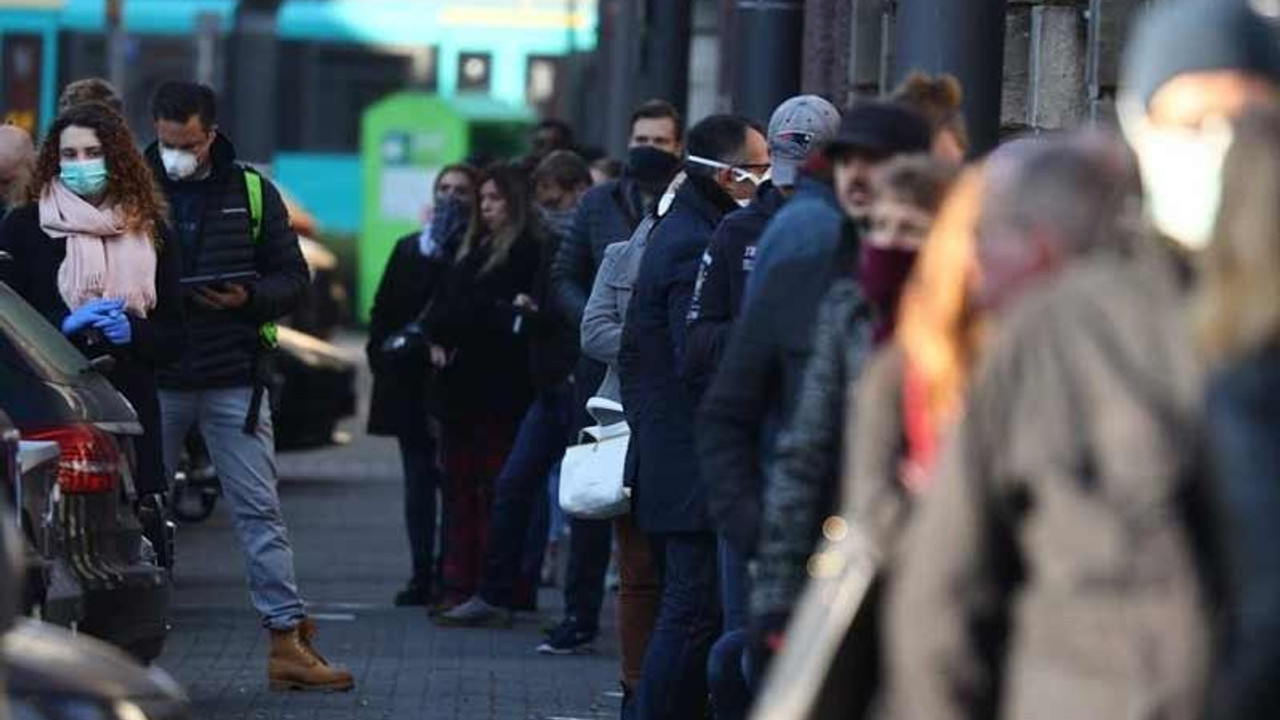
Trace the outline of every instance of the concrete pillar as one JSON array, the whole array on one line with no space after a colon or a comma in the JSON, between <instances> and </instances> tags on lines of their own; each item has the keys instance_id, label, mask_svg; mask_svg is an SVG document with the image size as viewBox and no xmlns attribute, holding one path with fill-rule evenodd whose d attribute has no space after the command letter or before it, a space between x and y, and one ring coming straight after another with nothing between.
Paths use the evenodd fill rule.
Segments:
<instances>
[{"instance_id":1,"label":"concrete pillar","mask_svg":"<svg viewBox=\"0 0 1280 720\"><path fill-rule=\"evenodd\" d=\"M766 122L776 105L799 92L805 17L803 0L737 0L735 23L739 38L738 47L744 50L735 58L737 71L733 104L739 114Z\"/></svg>"},{"instance_id":2,"label":"concrete pillar","mask_svg":"<svg viewBox=\"0 0 1280 720\"><path fill-rule=\"evenodd\" d=\"M692 7L688 0L649 0L644 3L637 3L645 9L641 31L641 51L639 81L640 97L665 99L673 104L683 115L687 114L689 75L689 58L692 20Z\"/></svg>"},{"instance_id":3,"label":"concrete pillar","mask_svg":"<svg viewBox=\"0 0 1280 720\"><path fill-rule=\"evenodd\" d=\"M891 35L886 36L885 29L886 17L889 9L885 0L854 0L849 26L849 64L847 73L850 95L873 96L881 93L886 89L882 86L886 79L886 53L892 39Z\"/></svg>"},{"instance_id":4,"label":"concrete pillar","mask_svg":"<svg viewBox=\"0 0 1280 720\"><path fill-rule=\"evenodd\" d=\"M995 147L999 141L1006 0L899 0L896 14L894 77L896 83L914 70L936 73L943 72L954 74L964 86L965 96L964 108L975 152L981 154Z\"/></svg>"},{"instance_id":5,"label":"concrete pillar","mask_svg":"<svg viewBox=\"0 0 1280 720\"><path fill-rule=\"evenodd\" d=\"M1025 3L1012 4L1007 9L1003 69L1003 82L1001 108L1001 124L1002 134L1021 132L1027 129L1027 108L1029 104L1032 12L1033 6Z\"/></svg>"},{"instance_id":6,"label":"concrete pillar","mask_svg":"<svg viewBox=\"0 0 1280 720\"><path fill-rule=\"evenodd\" d=\"M1045 6L1033 7L1031 15L1031 31L1028 100L1026 108L1028 126L1037 129L1067 129L1077 126L1087 118L1090 105L1086 90L1085 65L1086 46L1084 14L1075 6Z\"/></svg>"},{"instance_id":7,"label":"concrete pillar","mask_svg":"<svg viewBox=\"0 0 1280 720\"><path fill-rule=\"evenodd\" d=\"M232 70L229 93L223 93L220 123L235 144L242 160L264 163L270 162L275 152L277 99L277 66L278 44L276 36L276 14L281 0L245 1L237 10L230 54Z\"/></svg>"}]
</instances>

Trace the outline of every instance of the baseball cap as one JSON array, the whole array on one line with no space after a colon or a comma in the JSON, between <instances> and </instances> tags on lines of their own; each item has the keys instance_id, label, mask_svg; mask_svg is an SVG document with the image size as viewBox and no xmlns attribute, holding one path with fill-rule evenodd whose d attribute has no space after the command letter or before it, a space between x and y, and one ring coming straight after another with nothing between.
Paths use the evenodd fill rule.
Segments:
<instances>
[{"instance_id":1,"label":"baseball cap","mask_svg":"<svg viewBox=\"0 0 1280 720\"><path fill-rule=\"evenodd\" d=\"M845 114L839 131L835 139L826 146L827 155L839 155L855 151L888 155L928 152L932 144L932 133L926 120L916 112L895 103L883 101L868 101L856 105Z\"/></svg>"},{"instance_id":2,"label":"baseball cap","mask_svg":"<svg viewBox=\"0 0 1280 720\"><path fill-rule=\"evenodd\" d=\"M790 186L795 184L799 169L807 160L812 153L834 139L838 132L840 123L840 113L832 103L816 95L801 95L785 100L772 114L768 129L768 143L772 167L771 176L775 185Z\"/></svg>"}]
</instances>

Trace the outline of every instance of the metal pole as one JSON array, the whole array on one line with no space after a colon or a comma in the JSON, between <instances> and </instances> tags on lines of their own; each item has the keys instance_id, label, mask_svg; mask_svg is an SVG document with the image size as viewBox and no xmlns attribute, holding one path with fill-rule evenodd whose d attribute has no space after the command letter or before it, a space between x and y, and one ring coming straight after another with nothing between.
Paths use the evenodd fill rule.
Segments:
<instances>
[{"instance_id":1,"label":"metal pole","mask_svg":"<svg viewBox=\"0 0 1280 720\"><path fill-rule=\"evenodd\" d=\"M285 99L278 98L277 77L278 42L276 32L276 14L282 0L246 0L237 8L231 58L233 71L228 90L229 113L223 115L221 125L235 143L242 159L262 163L269 162L274 154L277 102Z\"/></svg>"},{"instance_id":2,"label":"metal pole","mask_svg":"<svg viewBox=\"0 0 1280 720\"><path fill-rule=\"evenodd\" d=\"M1006 0L899 0L896 19L894 80L898 83L913 70L935 73L944 72L953 74L962 82L965 98L964 109L972 140L974 154L982 154L994 148L999 141Z\"/></svg>"},{"instance_id":3,"label":"metal pole","mask_svg":"<svg viewBox=\"0 0 1280 720\"><path fill-rule=\"evenodd\" d=\"M115 87L121 98L127 98L127 35L123 28L122 20L124 0L106 0L105 15L107 30L107 72L109 82Z\"/></svg>"},{"instance_id":4,"label":"metal pole","mask_svg":"<svg viewBox=\"0 0 1280 720\"><path fill-rule=\"evenodd\" d=\"M802 43L804 32L804 0L736 0L737 55L732 59L738 70L735 84L733 105L739 114L759 120L768 120L774 109L783 101L799 93L802 62Z\"/></svg>"},{"instance_id":5,"label":"metal pole","mask_svg":"<svg viewBox=\"0 0 1280 720\"><path fill-rule=\"evenodd\" d=\"M689 56L692 25L692 4L687 0L650 0L648 4L647 27L643 29L644 57L640 86L643 90L642 97L664 99L673 104L683 116L687 113L689 77Z\"/></svg>"}]
</instances>

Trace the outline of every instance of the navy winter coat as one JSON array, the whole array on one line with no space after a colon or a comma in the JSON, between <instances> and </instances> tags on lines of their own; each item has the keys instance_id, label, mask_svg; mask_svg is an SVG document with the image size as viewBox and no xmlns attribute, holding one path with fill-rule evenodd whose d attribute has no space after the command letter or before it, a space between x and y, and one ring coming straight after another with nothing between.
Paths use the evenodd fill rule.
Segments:
<instances>
[{"instance_id":1,"label":"navy winter coat","mask_svg":"<svg viewBox=\"0 0 1280 720\"><path fill-rule=\"evenodd\" d=\"M741 316L735 326L719 368L700 407L699 450L702 470L708 481L710 508L718 530L740 539L739 547L752 551L760 523L765 464L773 453L773 436L791 414L812 349L813 327L820 302L834 278L851 274L858 241L829 187L803 178L799 193L774 217L761 240L755 268L749 278Z\"/></svg>"},{"instance_id":2,"label":"navy winter coat","mask_svg":"<svg viewBox=\"0 0 1280 720\"><path fill-rule=\"evenodd\" d=\"M701 256L724 214L736 206L729 197L706 178L690 178L678 193L670 211L654 231L642 262L625 322L619 365L623 404L633 431L632 442L639 460L636 481L636 518L641 529L650 533L709 532L711 527L695 451L693 397L680 373L687 329L686 319Z\"/></svg>"}]
</instances>

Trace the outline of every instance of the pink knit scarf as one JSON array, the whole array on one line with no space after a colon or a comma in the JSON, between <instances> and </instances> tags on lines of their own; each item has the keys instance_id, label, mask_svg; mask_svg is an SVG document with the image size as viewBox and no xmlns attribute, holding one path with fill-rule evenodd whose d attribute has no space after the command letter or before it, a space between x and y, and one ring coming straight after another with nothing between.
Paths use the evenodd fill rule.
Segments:
<instances>
[{"instance_id":1,"label":"pink knit scarf","mask_svg":"<svg viewBox=\"0 0 1280 720\"><path fill-rule=\"evenodd\" d=\"M53 239L66 238L66 256L58 272L57 281L61 297L72 311L93 300L101 298L125 300L126 309L133 315L145 318L156 303L155 277L157 262L155 246L150 238L143 234L127 231L121 214L114 208L97 208L71 191L56 178L40 198L39 217L42 230Z\"/></svg>"}]
</instances>

